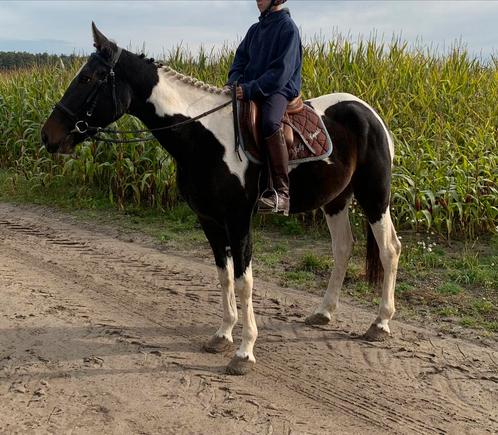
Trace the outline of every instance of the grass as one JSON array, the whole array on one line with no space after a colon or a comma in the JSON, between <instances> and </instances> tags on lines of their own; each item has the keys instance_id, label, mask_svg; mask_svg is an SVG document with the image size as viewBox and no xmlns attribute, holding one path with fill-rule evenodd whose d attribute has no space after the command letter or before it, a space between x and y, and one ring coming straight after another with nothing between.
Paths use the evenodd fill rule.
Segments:
<instances>
[{"instance_id":1,"label":"grass","mask_svg":"<svg viewBox=\"0 0 498 435\"><path fill-rule=\"evenodd\" d=\"M48 188L46 185L34 183L17 174L12 170L0 170L0 200L10 200L41 205L50 205L69 210L76 209L115 209L114 205L110 202L108 197L98 189L91 186L72 183L61 177L56 178Z\"/></svg>"},{"instance_id":2,"label":"grass","mask_svg":"<svg viewBox=\"0 0 498 435\"><path fill-rule=\"evenodd\" d=\"M285 286L291 287L295 287L306 288L309 283L314 280L315 277L313 273L308 271L299 270L297 271L287 271L284 275L281 280L281 284Z\"/></svg>"},{"instance_id":3,"label":"grass","mask_svg":"<svg viewBox=\"0 0 498 435\"><path fill-rule=\"evenodd\" d=\"M443 284L436 288L435 291L443 295L456 295L460 294L463 290L461 287L454 283L450 282Z\"/></svg>"},{"instance_id":4,"label":"grass","mask_svg":"<svg viewBox=\"0 0 498 435\"><path fill-rule=\"evenodd\" d=\"M444 307L440 309L437 312L438 315L444 317L453 317L458 316L458 309L457 309L453 307Z\"/></svg>"},{"instance_id":5,"label":"grass","mask_svg":"<svg viewBox=\"0 0 498 435\"><path fill-rule=\"evenodd\" d=\"M318 256L312 252L308 252L301 256L301 263L299 267L304 271L316 273L327 272L330 270L331 264L329 256Z\"/></svg>"}]
</instances>

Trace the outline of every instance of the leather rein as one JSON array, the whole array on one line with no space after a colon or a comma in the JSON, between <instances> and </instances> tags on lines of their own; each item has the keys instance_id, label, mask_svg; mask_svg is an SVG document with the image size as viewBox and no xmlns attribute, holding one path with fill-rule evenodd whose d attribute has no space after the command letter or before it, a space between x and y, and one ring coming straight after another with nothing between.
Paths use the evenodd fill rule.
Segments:
<instances>
[{"instance_id":1,"label":"leather rein","mask_svg":"<svg viewBox=\"0 0 498 435\"><path fill-rule=\"evenodd\" d=\"M183 127L222 109L232 104L231 100L200 114L193 118L168 126L151 129L123 130L109 129L101 127L92 126L88 123L95 109L100 95L100 91L104 85L110 82L115 113L116 117L118 113L118 101L116 96L115 75L114 68L117 63L122 52L120 47L110 62L97 53L90 55L108 67L108 71L105 77L97 82L85 100L83 106L88 108L83 115L76 113L61 102L57 103L54 108L59 110L74 123L74 127L69 134L78 133L90 137L91 134L95 134L104 133L117 135L122 134L135 134L149 132L163 131ZM143 138L125 139L113 139L96 136L92 140L103 142L114 143L129 143L144 142L154 140L154 136L151 135Z\"/></svg>"}]
</instances>

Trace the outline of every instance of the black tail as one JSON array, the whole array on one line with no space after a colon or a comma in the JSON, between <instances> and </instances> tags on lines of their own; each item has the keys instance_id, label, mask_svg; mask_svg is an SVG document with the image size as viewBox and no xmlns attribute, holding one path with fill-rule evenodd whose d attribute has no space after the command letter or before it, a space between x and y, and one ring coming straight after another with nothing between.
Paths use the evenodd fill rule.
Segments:
<instances>
[{"instance_id":1,"label":"black tail","mask_svg":"<svg viewBox=\"0 0 498 435\"><path fill-rule=\"evenodd\" d=\"M380 260L379 249L370 225L367 222L367 244L366 267L366 277L368 282L372 285L376 287L380 285L383 279L384 272L382 264Z\"/></svg>"}]
</instances>

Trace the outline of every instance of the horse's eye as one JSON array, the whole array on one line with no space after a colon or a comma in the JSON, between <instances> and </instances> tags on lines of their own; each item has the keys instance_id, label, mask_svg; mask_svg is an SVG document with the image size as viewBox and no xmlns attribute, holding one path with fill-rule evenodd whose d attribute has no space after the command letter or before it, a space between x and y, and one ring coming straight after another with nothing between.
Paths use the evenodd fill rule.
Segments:
<instances>
[{"instance_id":1,"label":"horse's eye","mask_svg":"<svg viewBox=\"0 0 498 435\"><path fill-rule=\"evenodd\" d=\"M80 76L79 78L79 82L83 84L87 84L90 83L91 79L90 77L86 76Z\"/></svg>"}]
</instances>

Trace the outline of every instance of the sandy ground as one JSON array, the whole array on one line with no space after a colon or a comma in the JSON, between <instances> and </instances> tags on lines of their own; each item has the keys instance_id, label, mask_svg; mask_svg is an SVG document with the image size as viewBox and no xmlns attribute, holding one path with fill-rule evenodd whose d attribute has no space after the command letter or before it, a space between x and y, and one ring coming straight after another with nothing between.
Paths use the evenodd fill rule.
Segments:
<instances>
[{"instance_id":1,"label":"sandy ground","mask_svg":"<svg viewBox=\"0 0 498 435\"><path fill-rule=\"evenodd\" d=\"M308 327L302 322L318 301L317 297L256 280L255 287L255 307L260 333L255 352L258 366L248 377L229 377L223 371L231 356L201 353L200 346L218 328L221 317L220 294L214 266L198 259L179 256L155 246L152 242L88 223L78 223L63 214L45 209L0 204L0 433L266 433L498 433L498 349L493 345L465 341L439 335L428 327L392 322L393 338L385 343L370 343L359 338L376 315L343 303L333 324L325 327Z\"/></svg>"}]
</instances>

